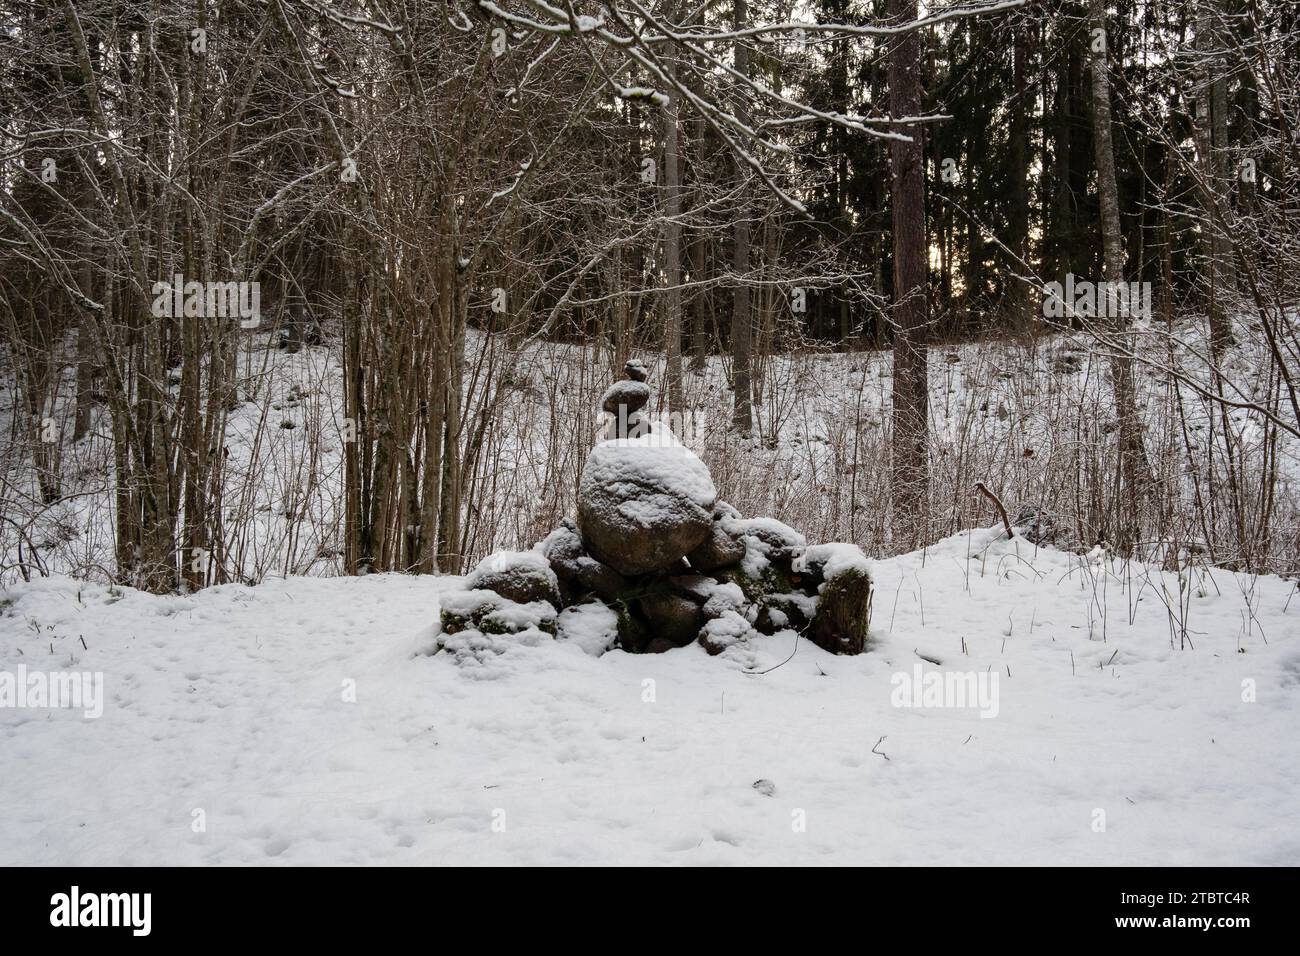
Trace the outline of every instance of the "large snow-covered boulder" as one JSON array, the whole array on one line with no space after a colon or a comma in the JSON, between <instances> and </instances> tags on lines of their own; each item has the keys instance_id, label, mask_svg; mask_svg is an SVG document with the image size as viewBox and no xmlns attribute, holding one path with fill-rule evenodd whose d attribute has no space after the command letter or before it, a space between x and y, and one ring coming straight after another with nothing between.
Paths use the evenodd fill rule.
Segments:
<instances>
[{"instance_id":1,"label":"large snow-covered boulder","mask_svg":"<svg viewBox=\"0 0 1300 956\"><path fill-rule=\"evenodd\" d=\"M717 493L706 465L692 452L680 444L666 429L656 429L644 436L606 441L594 447L581 476L577 519L583 543L593 556L626 576L666 571L708 537Z\"/></svg>"}]
</instances>

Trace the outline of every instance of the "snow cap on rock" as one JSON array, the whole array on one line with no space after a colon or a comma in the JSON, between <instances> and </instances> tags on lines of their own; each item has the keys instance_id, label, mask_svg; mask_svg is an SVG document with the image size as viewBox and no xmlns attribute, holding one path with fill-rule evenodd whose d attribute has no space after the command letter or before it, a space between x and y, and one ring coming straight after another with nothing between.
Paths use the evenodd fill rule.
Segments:
<instances>
[{"instance_id":1,"label":"snow cap on rock","mask_svg":"<svg viewBox=\"0 0 1300 956\"><path fill-rule=\"evenodd\" d=\"M481 589L493 591L513 601L526 604L535 601L545 601L553 605L559 605L558 581L546 557L537 550L524 552L507 551L495 553L483 559L467 578L466 585L470 590Z\"/></svg>"},{"instance_id":2,"label":"snow cap on rock","mask_svg":"<svg viewBox=\"0 0 1300 956\"><path fill-rule=\"evenodd\" d=\"M594 448L582 472L578 500L578 524L589 553L624 574L635 575L668 570L708 536L717 493L706 465L692 452L680 444L668 429L656 425L648 435L602 442Z\"/></svg>"}]
</instances>

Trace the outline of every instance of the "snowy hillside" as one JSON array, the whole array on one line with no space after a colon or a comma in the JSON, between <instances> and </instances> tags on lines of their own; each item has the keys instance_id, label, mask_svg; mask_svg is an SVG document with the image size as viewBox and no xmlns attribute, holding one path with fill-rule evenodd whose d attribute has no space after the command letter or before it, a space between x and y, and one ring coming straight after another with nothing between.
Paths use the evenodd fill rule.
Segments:
<instances>
[{"instance_id":1,"label":"snowy hillside","mask_svg":"<svg viewBox=\"0 0 1300 956\"><path fill-rule=\"evenodd\" d=\"M1193 570L1180 576L1096 554L1086 559L978 530L876 565L872 644L864 656L837 658L786 632L710 658L698 644L660 655L590 654L561 641L514 648L475 667L430 652L440 596L462 579L394 575L276 580L163 597L53 576L9 589L0 619L0 668L103 672L102 717L65 709L0 708L6 784L0 788L0 864L472 863L1299 864L1300 836L1289 823L1300 786L1300 604L1289 581ZM984 693L964 707L926 694L936 672Z\"/></svg>"}]
</instances>

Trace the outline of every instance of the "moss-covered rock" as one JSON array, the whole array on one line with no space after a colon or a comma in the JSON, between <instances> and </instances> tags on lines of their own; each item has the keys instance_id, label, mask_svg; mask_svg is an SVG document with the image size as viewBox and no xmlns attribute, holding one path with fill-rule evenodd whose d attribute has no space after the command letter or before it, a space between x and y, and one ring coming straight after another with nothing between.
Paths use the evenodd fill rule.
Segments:
<instances>
[{"instance_id":1,"label":"moss-covered rock","mask_svg":"<svg viewBox=\"0 0 1300 956\"><path fill-rule=\"evenodd\" d=\"M842 654L859 654L865 650L871 612L872 596L872 584L870 574L857 566L840 570L822 585L809 634L814 643L831 653Z\"/></svg>"},{"instance_id":2,"label":"moss-covered rock","mask_svg":"<svg viewBox=\"0 0 1300 956\"><path fill-rule=\"evenodd\" d=\"M744 563L719 570L712 577L721 583L733 583L739 586L747 601L754 604L761 604L767 595L781 593L788 593L796 589L788 563L762 560L757 562L748 560Z\"/></svg>"},{"instance_id":3,"label":"moss-covered rock","mask_svg":"<svg viewBox=\"0 0 1300 956\"><path fill-rule=\"evenodd\" d=\"M513 601L487 589L470 589L449 592L443 596L440 614L440 630L442 634L453 635L472 630L494 635L518 634L532 628L551 635L556 633L556 609L551 603L543 601L521 603Z\"/></svg>"},{"instance_id":4,"label":"moss-covered rock","mask_svg":"<svg viewBox=\"0 0 1300 956\"><path fill-rule=\"evenodd\" d=\"M617 643L619 648L629 653L644 653L652 640L652 636L645 622L637 616L627 604L620 601L612 605L618 617L617 631L618 635Z\"/></svg>"},{"instance_id":5,"label":"moss-covered rock","mask_svg":"<svg viewBox=\"0 0 1300 956\"><path fill-rule=\"evenodd\" d=\"M469 589L449 592L442 596L440 612L440 631L444 634L456 634L469 629L476 629L479 621L484 614L499 606L504 599L493 591Z\"/></svg>"},{"instance_id":6,"label":"moss-covered rock","mask_svg":"<svg viewBox=\"0 0 1300 956\"><path fill-rule=\"evenodd\" d=\"M540 645L555 639L557 611L553 605L545 601L518 603L487 589L469 589L446 592L441 598L440 629L435 641L437 649L454 657L458 664L482 664L515 648Z\"/></svg>"},{"instance_id":7,"label":"moss-covered rock","mask_svg":"<svg viewBox=\"0 0 1300 956\"><path fill-rule=\"evenodd\" d=\"M440 616L440 629L443 634L457 634L469 627L472 627L472 623L466 616L442 609Z\"/></svg>"},{"instance_id":8,"label":"moss-covered rock","mask_svg":"<svg viewBox=\"0 0 1300 956\"><path fill-rule=\"evenodd\" d=\"M483 633L498 634L517 634L532 627L555 637L557 612L553 606L547 602L533 602L526 604L519 604L512 602L504 602L501 606L486 613L478 620L477 626Z\"/></svg>"}]
</instances>

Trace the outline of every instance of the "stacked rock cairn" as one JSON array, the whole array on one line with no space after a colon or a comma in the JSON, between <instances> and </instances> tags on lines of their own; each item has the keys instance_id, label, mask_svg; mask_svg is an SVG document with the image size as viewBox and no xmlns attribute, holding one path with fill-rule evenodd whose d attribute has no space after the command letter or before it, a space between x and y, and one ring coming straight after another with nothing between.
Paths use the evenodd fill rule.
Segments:
<instances>
[{"instance_id":1,"label":"stacked rock cairn","mask_svg":"<svg viewBox=\"0 0 1300 956\"><path fill-rule=\"evenodd\" d=\"M464 589L444 594L436 646L461 658L482 660L518 644L533 645L552 640L573 640L593 655L615 648L631 653L658 653L698 643L712 656L761 636L793 631L835 654L859 654L866 649L872 597L870 565L858 546L840 543L809 546L803 534L772 518L747 518L719 499L707 466L667 429L644 414L651 395L646 367L636 359L626 362L625 375L603 394L600 408L608 415L604 438L593 449L581 474L576 517L567 519L529 552L502 552L488 556L467 576Z\"/></svg>"}]
</instances>

